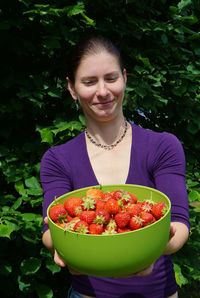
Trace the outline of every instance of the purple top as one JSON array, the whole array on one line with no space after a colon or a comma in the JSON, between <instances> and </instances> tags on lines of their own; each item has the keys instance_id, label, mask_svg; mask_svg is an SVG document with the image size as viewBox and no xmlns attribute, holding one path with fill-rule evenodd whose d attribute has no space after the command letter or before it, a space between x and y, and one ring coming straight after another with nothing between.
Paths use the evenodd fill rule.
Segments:
<instances>
[{"instance_id":1,"label":"purple top","mask_svg":"<svg viewBox=\"0 0 200 298\"><path fill-rule=\"evenodd\" d=\"M181 222L189 227L188 200L185 182L185 159L183 149L179 141L174 135L165 132L159 133L136 126L132 123L132 140L131 157L128 176L126 182L128 184L135 184L142 185L158 189L167 195L170 199L172 204L171 215L171 220ZM44 193L43 216L46 216L47 208L54 198L73 190L99 184L91 166L87 151L84 133L82 133L63 145L52 147L44 154L41 164L41 182ZM161 256L155 263L153 271L150 275L145 277L119 278L116 279L96 277L83 275L76 275L72 277L72 285L75 290L83 294L103 298L107 297L112 298L128 297L141 298L165 298L175 293L177 289L171 258L170 256ZM49 227L44 226L44 232Z\"/></svg>"}]
</instances>

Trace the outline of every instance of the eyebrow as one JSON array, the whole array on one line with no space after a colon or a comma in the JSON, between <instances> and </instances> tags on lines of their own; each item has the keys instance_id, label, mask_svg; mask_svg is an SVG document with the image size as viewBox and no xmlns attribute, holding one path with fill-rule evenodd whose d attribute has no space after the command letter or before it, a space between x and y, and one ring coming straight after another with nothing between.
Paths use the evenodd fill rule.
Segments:
<instances>
[{"instance_id":1,"label":"eyebrow","mask_svg":"<svg viewBox=\"0 0 200 298\"><path fill-rule=\"evenodd\" d=\"M116 76L117 75L118 77L119 73L118 71L112 71L114 72L107 73L106 72L105 77L115 75ZM96 79L96 76L85 76L81 78L81 82L82 81L90 79Z\"/></svg>"}]
</instances>

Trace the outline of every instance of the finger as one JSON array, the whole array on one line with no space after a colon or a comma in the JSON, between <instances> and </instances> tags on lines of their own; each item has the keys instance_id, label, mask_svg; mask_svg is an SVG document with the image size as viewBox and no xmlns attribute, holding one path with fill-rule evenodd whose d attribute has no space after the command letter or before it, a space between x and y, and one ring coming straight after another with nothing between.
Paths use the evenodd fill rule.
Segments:
<instances>
[{"instance_id":1,"label":"finger","mask_svg":"<svg viewBox=\"0 0 200 298\"><path fill-rule=\"evenodd\" d=\"M56 250L55 249L54 256L54 261L57 265L61 267L65 267L66 265L65 261L59 256Z\"/></svg>"},{"instance_id":2,"label":"finger","mask_svg":"<svg viewBox=\"0 0 200 298\"><path fill-rule=\"evenodd\" d=\"M175 235L176 231L176 227L171 224L170 227L170 231L169 240Z\"/></svg>"},{"instance_id":3,"label":"finger","mask_svg":"<svg viewBox=\"0 0 200 298\"><path fill-rule=\"evenodd\" d=\"M46 216L44 219L44 222L47 226L48 224L48 218Z\"/></svg>"}]
</instances>

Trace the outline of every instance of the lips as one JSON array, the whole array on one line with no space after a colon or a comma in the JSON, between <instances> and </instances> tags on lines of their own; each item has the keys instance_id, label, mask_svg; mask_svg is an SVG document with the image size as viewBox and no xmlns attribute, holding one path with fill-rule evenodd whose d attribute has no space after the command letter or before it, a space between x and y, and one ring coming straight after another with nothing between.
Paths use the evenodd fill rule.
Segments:
<instances>
[{"instance_id":1,"label":"lips","mask_svg":"<svg viewBox=\"0 0 200 298\"><path fill-rule=\"evenodd\" d=\"M109 100L111 101L102 102L94 103L94 105L98 106L102 106L102 107L111 105L114 101L115 100Z\"/></svg>"}]
</instances>

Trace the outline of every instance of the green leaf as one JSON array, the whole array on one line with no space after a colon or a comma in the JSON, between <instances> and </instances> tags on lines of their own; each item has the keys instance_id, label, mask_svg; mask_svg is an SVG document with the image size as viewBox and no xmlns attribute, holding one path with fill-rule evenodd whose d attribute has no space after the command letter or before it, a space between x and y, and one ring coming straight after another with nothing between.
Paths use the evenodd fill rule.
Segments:
<instances>
[{"instance_id":1,"label":"green leaf","mask_svg":"<svg viewBox=\"0 0 200 298\"><path fill-rule=\"evenodd\" d=\"M84 115L80 114L79 117L79 119L82 125L85 126L86 126L86 119Z\"/></svg>"},{"instance_id":2,"label":"green leaf","mask_svg":"<svg viewBox=\"0 0 200 298\"><path fill-rule=\"evenodd\" d=\"M179 265L174 263L175 276L177 284L181 287L189 282L188 281L185 277L184 277L182 273L181 268Z\"/></svg>"},{"instance_id":3,"label":"green leaf","mask_svg":"<svg viewBox=\"0 0 200 298\"><path fill-rule=\"evenodd\" d=\"M61 267L60 267L57 265L55 263L52 258L51 259L47 259L46 264L46 268L51 271L52 275L53 274L57 273L61 271Z\"/></svg>"},{"instance_id":4,"label":"green leaf","mask_svg":"<svg viewBox=\"0 0 200 298\"><path fill-rule=\"evenodd\" d=\"M51 128L50 128L46 127L48 128L43 128L40 132L41 137L42 141L42 142L50 144L53 144L53 134L51 130Z\"/></svg>"},{"instance_id":5,"label":"green leaf","mask_svg":"<svg viewBox=\"0 0 200 298\"><path fill-rule=\"evenodd\" d=\"M168 38L166 34L162 34L161 37L161 39L164 45L165 43L165 46L168 42Z\"/></svg>"},{"instance_id":6,"label":"green leaf","mask_svg":"<svg viewBox=\"0 0 200 298\"><path fill-rule=\"evenodd\" d=\"M33 176L32 177L25 179L25 184L28 188L33 189L41 189L40 183L39 183L37 178Z\"/></svg>"},{"instance_id":7,"label":"green leaf","mask_svg":"<svg viewBox=\"0 0 200 298\"><path fill-rule=\"evenodd\" d=\"M29 292L32 286L32 283L30 278L26 276L21 276L20 274L17 279L19 286L19 288L21 291L26 293Z\"/></svg>"},{"instance_id":8,"label":"green leaf","mask_svg":"<svg viewBox=\"0 0 200 298\"><path fill-rule=\"evenodd\" d=\"M0 274L4 275L5 276L9 276L9 275L12 271L12 266L10 265L0 264Z\"/></svg>"},{"instance_id":9,"label":"green leaf","mask_svg":"<svg viewBox=\"0 0 200 298\"><path fill-rule=\"evenodd\" d=\"M69 16L69 17L83 13L85 10L84 11L84 6L83 2L79 2L77 5L69 6L68 9L67 16Z\"/></svg>"},{"instance_id":10,"label":"green leaf","mask_svg":"<svg viewBox=\"0 0 200 298\"><path fill-rule=\"evenodd\" d=\"M81 13L81 14L84 19L84 21L86 24L94 26L95 25L95 21L88 17L85 13Z\"/></svg>"},{"instance_id":11,"label":"green leaf","mask_svg":"<svg viewBox=\"0 0 200 298\"><path fill-rule=\"evenodd\" d=\"M38 215L34 213L23 213L25 214L21 214L21 216L22 220L27 221L35 221L37 219Z\"/></svg>"},{"instance_id":12,"label":"green leaf","mask_svg":"<svg viewBox=\"0 0 200 298\"><path fill-rule=\"evenodd\" d=\"M21 196L20 198L18 198L15 202L12 207L12 209L17 210L21 205L23 201Z\"/></svg>"},{"instance_id":13,"label":"green leaf","mask_svg":"<svg viewBox=\"0 0 200 298\"><path fill-rule=\"evenodd\" d=\"M188 6L192 4L192 0L181 0L178 4L178 8L181 10L186 8Z\"/></svg>"},{"instance_id":14,"label":"green leaf","mask_svg":"<svg viewBox=\"0 0 200 298\"><path fill-rule=\"evenodd\" d=\"M199 201L200 203L200 193L198 191L194 190L192 190L189 194L188 196L190 201L192 202L193 201Z\"/></svg>"},{"instance_id":15,"label":"green leaf","mask_svg":"<svg viewBox=\"0 0 200 298\"><path fill-rule=\"evenodd\" d=\"M38 295L39 298L51 298L53 297L53 293L52 289L48 286L44 284L37 284L36 291Z\"/></svg>"},{"instance_id":16,"label":"green leaf","mask_svg":"<svg viewBox=\"0 0 200 298\"><path fill-rule=\"evenodd\" d=\"M3 237L10 238L10 234L14 231L14 229L7 225L1 224L0 225L0 237Z\"/></svg>"},{"instance_id":17,"label":"green leaf","mask_svg":"<svg viewBox=\"0 0 200 298\"><path fill-rule=\"evenodd\" d=\"M31 257L28 259L26 259L21 262L20 268L23 274L26 275L30 275L34 274L40 269L41 265L41 260L37 258Z\"/></svg>"}]
</instances>

